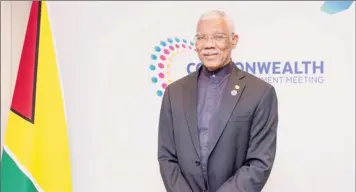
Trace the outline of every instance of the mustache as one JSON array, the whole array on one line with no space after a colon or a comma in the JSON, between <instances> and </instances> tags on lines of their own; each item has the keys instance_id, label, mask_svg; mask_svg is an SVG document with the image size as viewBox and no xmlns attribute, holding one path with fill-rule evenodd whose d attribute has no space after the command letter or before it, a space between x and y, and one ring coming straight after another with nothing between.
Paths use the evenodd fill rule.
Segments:
<instances>
[{"instance_id":1,"label":"mustache","mask_svg":"<svg viewBox=\"0 0 356 192\"><path fill-rule=\"evenodd\" d=\"M221 53L220 52L220 50L214 49L204 49L200 51L201 54L206 55L213 55Z\"/></svg>"}]
</instances>

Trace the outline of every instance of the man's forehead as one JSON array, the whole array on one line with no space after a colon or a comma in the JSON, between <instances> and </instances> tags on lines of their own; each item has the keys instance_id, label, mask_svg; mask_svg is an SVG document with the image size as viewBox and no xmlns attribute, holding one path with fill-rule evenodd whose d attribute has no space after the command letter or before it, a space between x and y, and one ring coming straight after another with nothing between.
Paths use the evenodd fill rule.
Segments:
<instances>
[{"instance_id":1,"label":"man's forehead","mask_svg":"<svg viewBox=\"0 0 356 192\"><path fill-rule=\"evenodd\" d=\"M198 22L197 29L197 33L209 32L212 33L225 33L229 31L227 23L223 18L213 18L215 19L202 20Z\"/></svg>"},{"instance_id":2,"label":"man's forehead","mask_svg":"<svg viewBox=\"0 0 356 192\"><path fill-rule=\"evenodd\" d=\"M220 18L215 18L200 20L198 23L198 28L199 26L214 25L219 25L223 26L228 24L227 23L225 19L221 17L222 18L218 17Z\"/></svg>"},{"instance_id":3,"label":"man's forehead","mask_svg":"<svg viewBox=\"0 0 356 192\"><path fill-rule=\"evenodd\" d=\"M212 27L208 28L198 28L196 32L198 36L199 35L207 35L222 34L228 34L229 32L228 28L223 28L219 27L215 28L216 27Z\"/></svg>"}]
</instances>

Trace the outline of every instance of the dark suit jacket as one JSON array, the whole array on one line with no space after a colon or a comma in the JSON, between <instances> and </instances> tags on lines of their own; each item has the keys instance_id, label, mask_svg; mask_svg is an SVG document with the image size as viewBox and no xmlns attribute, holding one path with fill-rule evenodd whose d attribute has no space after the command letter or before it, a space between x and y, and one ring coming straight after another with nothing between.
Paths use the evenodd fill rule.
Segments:
<instances>
[{"instance_id":1,"label":"dark suit jacket","mask_svg":"<svg viewBox=\"0 0 356 192\"><path fill-rule=\"evenodd\" d=\"M260 192L266 183L271 171L275 156L278 118L277 96L273 86L254 76L239 69L235 66L232 73L229 77L227 85L222 97L222 101L216 121L208 163L208 181L205 185L199 158L199 147L197 121L197 71L169 85L164 94L162 102L159 122L158 157L161 175L167 192ZM231 90L236 90L237 94L233 95Z\"/></svg>"}]
</instances>

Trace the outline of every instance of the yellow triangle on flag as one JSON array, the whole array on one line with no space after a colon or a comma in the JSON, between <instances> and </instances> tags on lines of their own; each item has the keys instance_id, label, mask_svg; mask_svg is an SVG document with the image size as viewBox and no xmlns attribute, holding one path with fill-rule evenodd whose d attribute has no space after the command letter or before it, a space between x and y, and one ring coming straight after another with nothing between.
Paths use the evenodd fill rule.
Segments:
<instances>
[{"instance_id":1,"label":"yellow triangle on flag","mask_svg":"<svg viewBox=\"0 0 356 192\"><path fill-rule=\"evenodd\" d=\"M45 1L33 1L29 18L18 71L8 122L5 132L5 141L2 154L1 171L1 192L30 192L34 191L63 192L68 192L72 191L72 185L69 144L65 116L64 106L55 53L49 20Z\"/></svg>"}]
</instances>

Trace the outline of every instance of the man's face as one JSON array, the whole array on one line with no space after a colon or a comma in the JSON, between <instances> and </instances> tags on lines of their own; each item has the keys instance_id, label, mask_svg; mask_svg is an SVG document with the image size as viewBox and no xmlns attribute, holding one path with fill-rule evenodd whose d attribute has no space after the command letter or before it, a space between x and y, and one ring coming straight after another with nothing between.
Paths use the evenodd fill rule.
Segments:
<instances>
[{"instance_id":1,"label":"man's face","mask_svg":"<svg viewBox=\"0 0 356 192\"><path fill-rule=\"evenodd\" d=\"M225 65L230 61L232 49L235 48L238 38L238 36L230 31L228 24L225 19L221 18L211 18L213 19L203 20L199 21L197 28L197 34L195 38L196 40L196 46L199 58L203 63L209 70L215 70Z\"/></svg>"}]
</instances>

